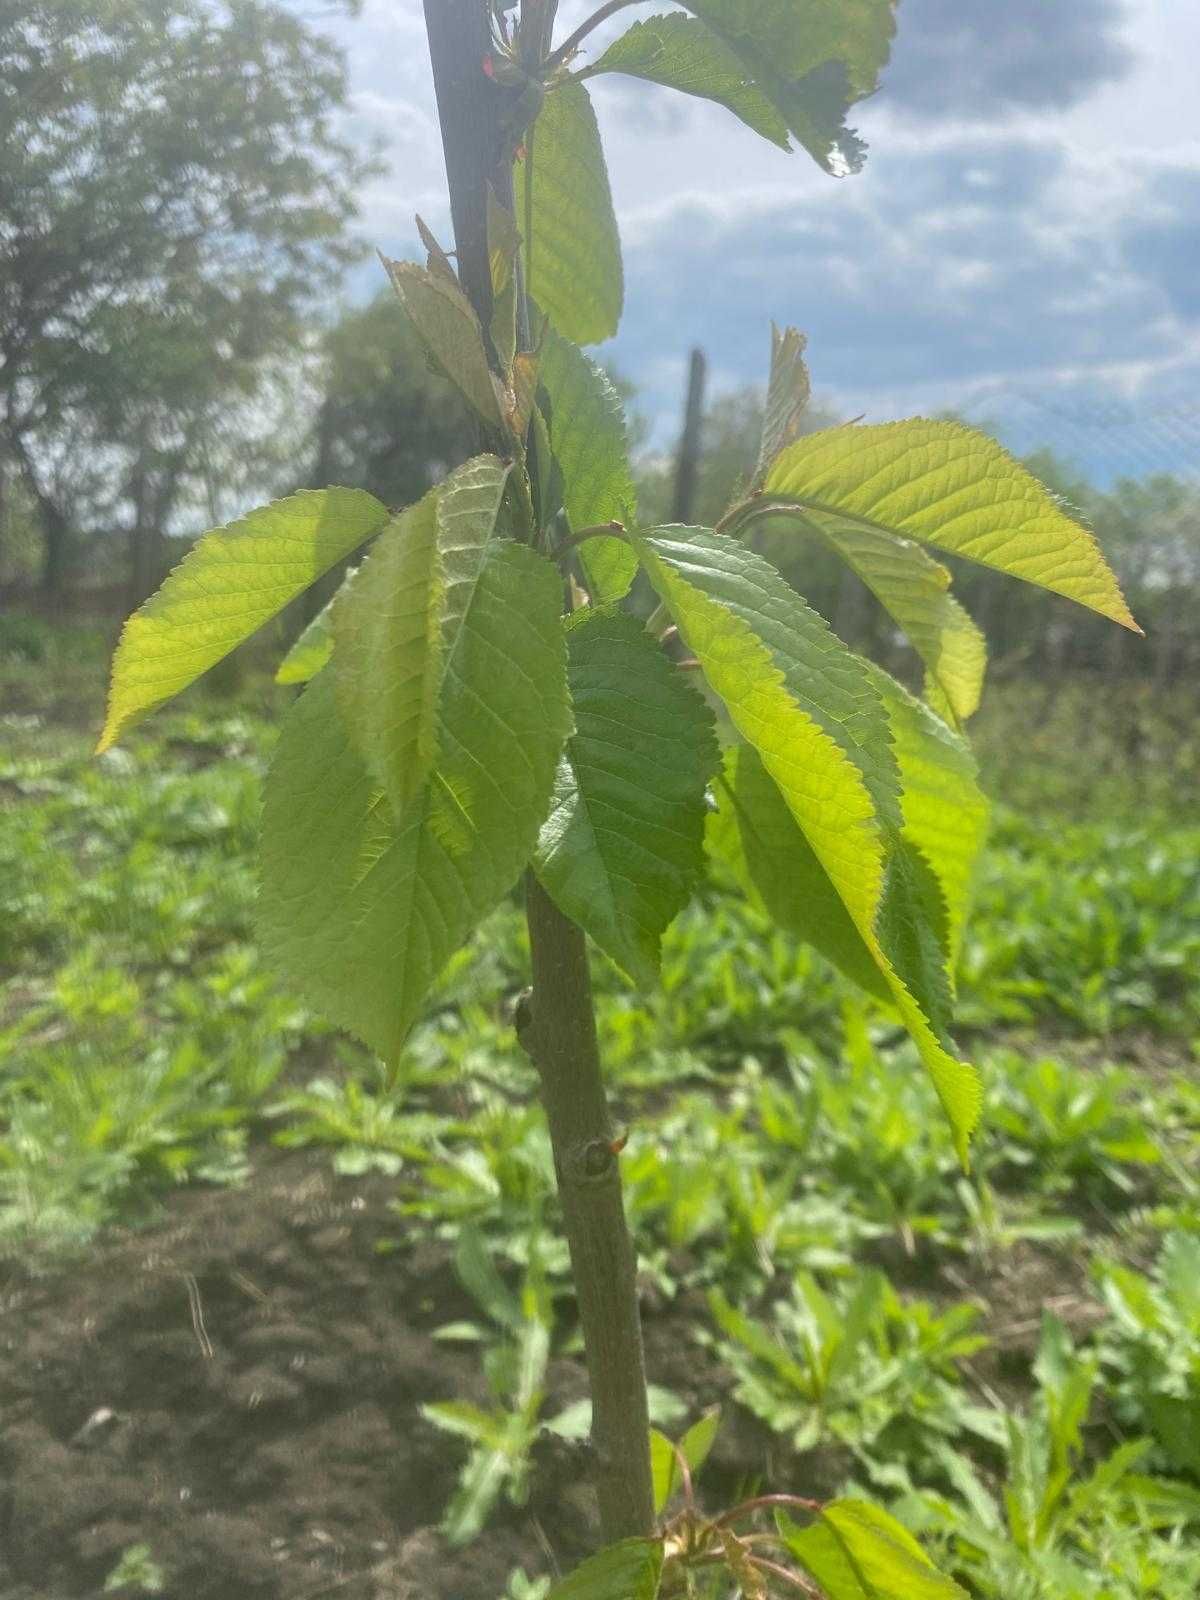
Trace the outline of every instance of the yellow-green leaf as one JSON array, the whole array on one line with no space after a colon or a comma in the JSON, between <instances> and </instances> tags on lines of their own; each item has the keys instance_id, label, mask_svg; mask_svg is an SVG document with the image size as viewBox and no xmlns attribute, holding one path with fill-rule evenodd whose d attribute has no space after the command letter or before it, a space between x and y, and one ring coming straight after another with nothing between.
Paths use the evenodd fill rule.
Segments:
<instances>
[{"instance_id":1,"label":"yellow-green leaf","mask_svg":"<svg viewBox=\"0 0 1200 1600\"><path fill-rule=\"evenodd\" d=\"M169 700L248 638L327 571L387 524L388 509L371 495L356 489L333 488L298 493L251 512L228 526L203 535L153 596L126 621L114 659L107 718L97 749L106 751L135 720Z\"/></svg>"},{"instance_id":2,"label":"yellow-green leaf","mask_svg":"<svg viewBox=\"0 0 1200 1600\"><path fill-rule=\"evenodd\" d=\"M819 534L862 580L896 622L926 667L930 697L937 709L948 709L953 721L962 723L978 709L988 657L984 636L964 608L949 594L950 572L912 540L894 536L863 522L821 513L792 513L796 526Z\"/></svg>"},{"instance_id":3,"label":"yellow-green leaf","mask_svg":"<svg viewBox=\"0 0 1200 1600\"><path fill-rule=\"evenodd\" d=\"M783 448L800 436L803 415L811 398L811 382L804 356L807 341L804 335L791 326L781 331L772 323L772 353L769 382L765 405L759 458L754 481L760 483L769 465Z\"/></svg>"},{"instance_id":4,"label":"yellow-green leaf","mask_svg":"<svg viewBox=\"0 0 1200 1600\"><path fill-rule=\"evenodd\" d=\"M566 82L549 91L526 141L527 156L516 164L517 223L525 237L527 285L530 296L560 334L578 344L600 343L617 333L624 297L620 244L601 139L590 97L582 83Z\"/></svg>"},{"instance_id":5,"label":"yellow-green leaf","mask_svg":"<svg viewBox=\"0 0 1200 1600\"><path fill-rule=\"evenodd\" d=\"M671 1499L683 1486L683 1474L680 1467L679 1454L683 1457L693 1482L706 1461L716 1437L720 1421L720 1407L714 1407L705 1412L684 1434L677 1446L657 1429L651 1428L651 1462L656 1514L661 1514Z\"/></svg>"},{"instance_id":6,"label":"yellow-green leaf","mask_svg":"<svg viewBox=\"0 0 1200 1600\"><path fill-rule=\"evenodd\" d=\"M806 941L873 997L890 1004L892 991L833 884L753 746L742 743L727 750L722 772L715 787L716 810L708 817L706 841L713 855L730 871L742 888L760 903L780 929Z\"/></svg>"},{"instance_id":7,"label":"yellow-green leaf","mask_svg":"<svg viewBox=\"0 0 1200 1600\"><path fill-rule=\"evenodd\" d=\"M984 843L988 825L988 805L978 783L978 768L969 744L930 709L879 668L871 671L886 708L901 776L903 836L912 843L935 873L946 910L945 956L949 974L953 974L959 952L975 864Z\"/></svg>"},{"instance_id":8,"label":"yellow-green leaf","mask_svg":"<svg viewBox=\"0 0 1200 1600\"><path fill-rule=\"evenodd\" d=\"M499 538L480 520L470 538L461 512L454 526L455 549L442 548L446 580L446 646L438 709L440 736L438 761L398 817L351 742L338 710L330 667L317 677L288 713L267 780L261 853L260 929L265 954L307 1000L382 1055L394 1059L440 968L516 880L530 858L569 725L559 577L553 565L527 547Z\"/></svg>"},{"instance_id":9,"label":"yellow-green leaf","mask_svg":"<svg viewBox=\"0 0 1200 1600\"><path fill-rule=\"evenodd\" d=\"M362 758L397 810L419 789L434 764L437 752L437 704L441 682L444 576L439 548L439 505L450 490L434 490L394 520L381 535L352 583L338 596L332 612L334 677L339 706L348 731Z\"/></svg>"},{"instance_id":10,"label":"yellow-green leaf","mask_svg":"<svg viewBox=\"0 0 1200 1600\"><path fill-rule=\"evenodd\" d=\"M953 1580L938 1572L915 1539L893 1517L867 1502L848 1499L827 1504L806 1529L785 1516L779 1518L779 1529L792 1555L820 1586L827 1600L966 1600L965 1592Z\"/></svg>"},{"instance_id":11,"label":"yellow-green leaf","mask_svg":"<svg viewBox=\"0 0 1200 1600\"><path fill-rule=\"evenodd\" d=\"M1067 514L1055 498L996 441L956 422L916 420L872 426L847 425L798 439L777 458L764 478L764 493L822 512L858 520L879 531L922 541L1062 595L1138 632L1116 580L1091 532Z\"/></svg>"},{"instance_id":12,"label":"yellow-green leaf","mask_svg":"<svg viewBox=\"0 0 1200 1600\"><path fill-rule=\"evenodd\" d=\"M894 842L900 828L899 784L882 704L863 664L830 634L814 628L813 615L762 558L704 529L663 529L635 540L642 566L741 735L755 748L887 982L895 1006L914 1039L946 1109L962 1159L980 1107L980 1087L974 1070L952 1056L932 1019L911 991L882 936L888 874L900 857Z\"/></svg>"},{"instance_id":13,"label":"yellow-green leaf","mask_svg":"<svg viewBox=\"0 0 1200 1600\"><path fill-rule=\"evenodd\" d=\"M333 598L320 609L303 630L281 661L275 673L275 682L282 685L299 685L310 681L331 658L333 646L331 618L333 603Z\"/></svg>"}]
</instances>

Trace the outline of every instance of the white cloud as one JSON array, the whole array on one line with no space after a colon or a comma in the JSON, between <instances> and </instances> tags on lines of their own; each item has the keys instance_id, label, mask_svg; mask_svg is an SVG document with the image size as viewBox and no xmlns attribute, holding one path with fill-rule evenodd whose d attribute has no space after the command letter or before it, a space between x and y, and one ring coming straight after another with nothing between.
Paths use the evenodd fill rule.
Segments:
<instances>
[{"instance_id":1,"label":"white cloud","mask_svg":"<svg viewBox=\"0 0 1200 1600\"><path fill-rule=\"evenodd\" d=\"M1127 412L1143 409L1149 433L1168 439L1155 407L1180 417L1200 391L1200 306L1187 285L1200 249L1200 100L1194 88L1200 54L1200 5L1188 0L1011 0L981 0L901 0L901 44L892 87L859 108L859 125L872 148L864 175L839 182L767 145L716 106L613 79L594 83L627 256L628 314L614 353L667 438L676 426L683 359L690 343L704 343L720 381L733 385L762 375L769 317L796 321L809 330L816 382L850 410L882 415L959 405L1009 412L1027 432L1037 425L1075 441L1090 395L1119 395ZM366 0L360 19L329 24L351 54L356 124L386 140L389 171L364 194L363 233L390 252L411 248L416 209L444 234L448 226L442 160L419 0ZM1085 451L1095 471L1118 470L1117 433L1083 429L1109 444ZM589 0L563 0L562 29L593 8ZM373 268L355 280L360 293L378 285Z\"/></svg>"}]
</instances>

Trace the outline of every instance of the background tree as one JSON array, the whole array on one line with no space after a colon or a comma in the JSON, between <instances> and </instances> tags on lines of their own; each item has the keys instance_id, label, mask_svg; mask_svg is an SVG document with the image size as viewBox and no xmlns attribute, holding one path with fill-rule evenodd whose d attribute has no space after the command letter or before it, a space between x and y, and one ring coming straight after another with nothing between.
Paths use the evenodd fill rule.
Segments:
<instances>
[{"instance_id":1,"label":"background tree","mask_svg":"<svg viewBox=\"0 0 1200 1600\"><path fill-rule=\"evenodd\" d=\"M354 252L345 232L364 163L332 129L347 92L338 51L281 6L261 0L11 0L0 44L0 446L36 507L44 543L41 582L48 598L60 596L74 535L115 524L129 529L135 586L144 589L154 574L157 541L181 501L204 478L204 461L227 408L255 400L266 364L299 343L307 312ZM83 450L90 457L86 485L69 468Z\"/></svg>"},{"instance_id":2,"label":"background tree","mask_svg":"<svg viewBox=\"0 0 1200 1600\"><path fill-rule=\"evenodd\" d=\"M409 322L395 296L388 290L364 308L347 310L325 338L323 353L323 391L314 428L314 481L322 486L331 481L365 489L389 505L412 502L466 457L463 447L468 415L458 394L447 381L430 370Z\"/></svg>"}]
</instances>

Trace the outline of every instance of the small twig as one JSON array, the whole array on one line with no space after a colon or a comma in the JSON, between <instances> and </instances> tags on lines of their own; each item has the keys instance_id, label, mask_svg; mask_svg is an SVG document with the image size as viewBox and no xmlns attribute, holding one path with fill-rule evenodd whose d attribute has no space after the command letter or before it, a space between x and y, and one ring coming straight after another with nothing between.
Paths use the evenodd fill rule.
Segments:
<instances>
[{"instance_id":1,"label":"small twig","mask_svg":"<svg viewBox=\"0 0 1200 1600\"><path fill-rule=\"evenodd\" d=\"M609 0L582 23L545 61L543 71L547 74L565 63L575 52L586 37L598 26L622 9L639 2L639 0Z\"/></svg>"},{"instance_id":2,"label":"small twig","mask_svg":"<svg viewBox=\"0 0 1200 1600\"><path fill-rule=\"evenodd\" d=\"M584 542L597 537L613 537L624 538L626 531L624 525L616 519L606 523L586 527L570 535L561 541L555 552L556 559L560 560Z\"/></svg>"},{"instance_id":3,"label":"small twig","mask_svg":"<svg viewBox=\"0 0 1200 1600\"><path fill-rule=\"evenodd\" d=\"M750 1564L757 1569L789 1583L806 1595L819 1597L821 1592L817 1587L795 1572L777 1563L758 1556L751 1556Z\"/></svg>"},{"instance_id":4,"label":"small twig","mask_svg":"<svg viewBox=\"0 0 1200 1600\"><path fill-rule=\"evenodd\" d=\"M664 601L660 602L648 618L644 626L648 632L661 642L674 625L670 621L670 613Z\"/></svg>"},{"instance_id":5,"label":"small twig","mask_svg":"<svg viewBox=\"0 0 1200 1600\"><path fill-rule=\"evenodd\" d=\"M718 1528L726 1526L744 1516L759 1510L787 1506L797 1507L811 1514L818 1514L822 1509L822 1504L817 1501L780 1493L756 1497L730 1509L715 1519L713 1526Z\"/></svg>"},{"instance_id":6,"label":"small twig","mask_svg":"<svg viewBox=\"0 0 1200 1600\"><path fill-rule=\"evenodd\" d=\"M750 499L741 502L726 513L716 525L714 531L719 534L731 532L762 518L775 515L798 514L803 516L809 507L798 501L769 500L758 494Z\"/></svg>"},{"instance_id":7,"label":"small twig","mask_svg":"<svg viewBox=\"0 0 1200 1600\"><path fill-rule=\"evenodd\" d=\"M689 1513L694 1515L696 1508L693 1482L690 1466L683 1451L677 1442L672 1446L681 1475L685 1504Z\"/></svg>"},{"instance_id":8,"label":"small twig","mask_svg":"<svg viewBox=\"0 0 1200 1600\"><path fill-rule=\"evenodd\" d=\"M193 1328L204 1359L212 1359L214 1354L213 1348L206 1331L204 1321L202 1303L198 1283L193 1273L185 1272L183 1277L188 1296Z\"/></svg>"}]
</instances>

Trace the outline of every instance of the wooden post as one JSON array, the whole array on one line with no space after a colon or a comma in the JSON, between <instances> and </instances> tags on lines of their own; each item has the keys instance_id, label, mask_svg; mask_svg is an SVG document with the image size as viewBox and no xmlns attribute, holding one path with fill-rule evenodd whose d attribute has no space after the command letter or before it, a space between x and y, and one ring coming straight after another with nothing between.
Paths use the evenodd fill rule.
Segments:
<instances>
[{"instance_id":1,"label":"wooden post","mask_svg":"<svg viewBox=\"0 0 1200 1600\"><path fill-rule=\"evenodd\" d=\"M678 524L689 524L693 518L700 460L704 397L707 369L704 351L696 347L691 353L683 430L680 441L672 506L672 521Z\"/></svg>"}]
</instances>

